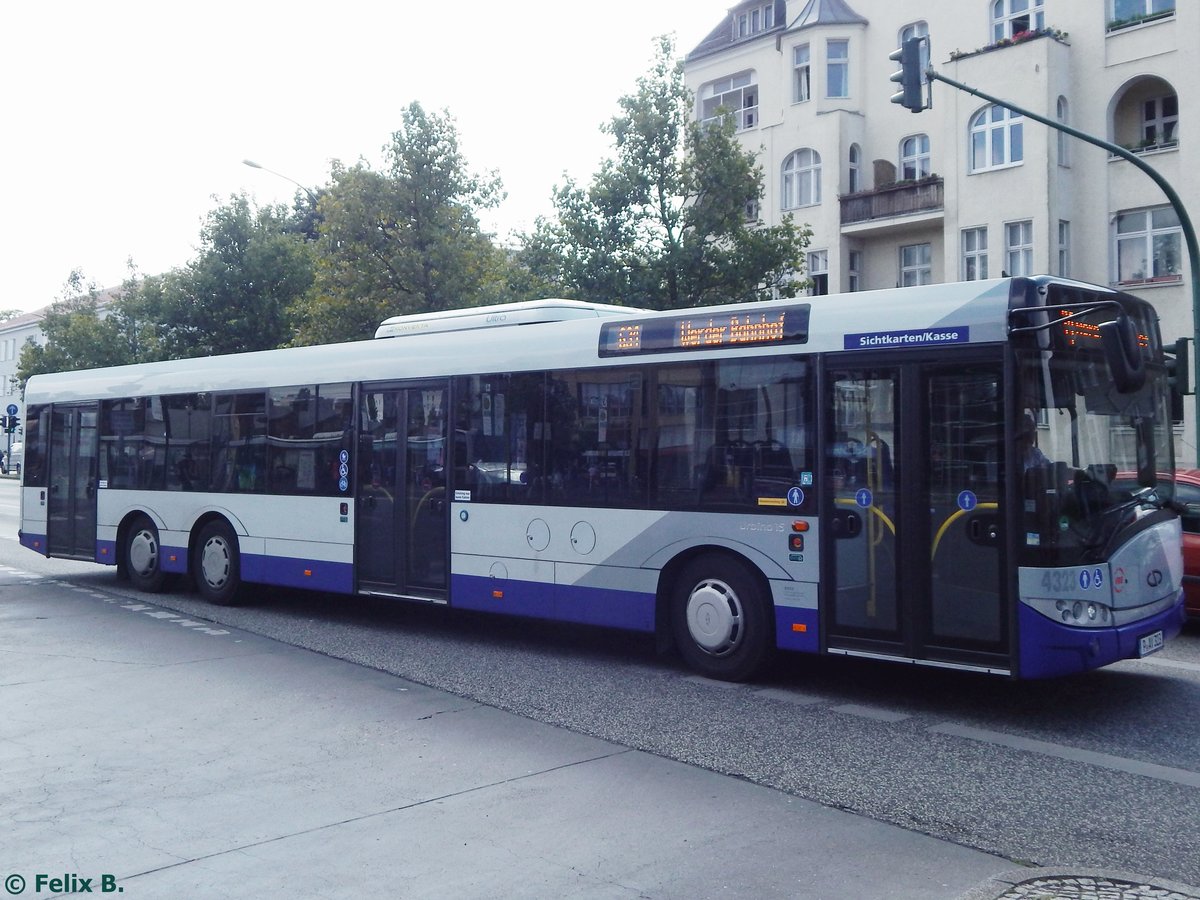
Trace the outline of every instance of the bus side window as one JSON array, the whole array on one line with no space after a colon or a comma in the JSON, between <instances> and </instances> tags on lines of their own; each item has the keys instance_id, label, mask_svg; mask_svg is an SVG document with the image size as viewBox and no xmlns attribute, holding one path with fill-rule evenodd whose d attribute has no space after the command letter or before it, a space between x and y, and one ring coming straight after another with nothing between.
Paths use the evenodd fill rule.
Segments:
<instances>
[{"instance_id":1,"label":"bus side window","mask_svg":"<svg viewBox=\"0 0 1200 900\"><path fill-rule=\"evenodd\" d=\"M165 395L161 398L166 436L166 453L165 476L167 490L191 491L207 489L211 427L212 423L210 396L206 394Z\"/></svg>"}]
</instances>

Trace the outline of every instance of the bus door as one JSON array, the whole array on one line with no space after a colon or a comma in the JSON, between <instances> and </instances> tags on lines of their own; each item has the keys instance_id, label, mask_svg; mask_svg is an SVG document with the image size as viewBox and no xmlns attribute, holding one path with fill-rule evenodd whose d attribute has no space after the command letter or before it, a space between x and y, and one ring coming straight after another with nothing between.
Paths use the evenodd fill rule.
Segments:
<instances>
[{"instance_id":1,"label":"bus door","mask_svg":"<svg viewBox=\"0 0 1200 900\"><path fill-rule=\"evenodd\" d=\"M828 565L823 602L827 649L986 667L1007 665L1007 600L1002 568L1003 368L998 353L990 362L978 352L960 359L939 350L938 362L904 362L873 366L832 365L825 379L828 415L825 467Z\"/></svg>"},{"instance_id":2,"label":"bus door","mask_svg":"<svg viewBox=\"0 0 1200 900\"><path fill-rule=\"evenodd\" d=\"M374 386L365 384L360 391L358 467L356 511L356 563L360 591L441 601L445 598L448 567L447 429L448 407L448 385L444 381L415 384Z\"/></svg>"},{"instance_id":3,"label":"bus door","mask_svg":"<svg viewBox=\"0 0 1200 900\"><path fill-rule=\"evenodd\" d=\"M47 510L47 547L49 556L96 560L98 449L98 403L69 404L55 404L51 410Z\"/></svg>"}]
</instances>

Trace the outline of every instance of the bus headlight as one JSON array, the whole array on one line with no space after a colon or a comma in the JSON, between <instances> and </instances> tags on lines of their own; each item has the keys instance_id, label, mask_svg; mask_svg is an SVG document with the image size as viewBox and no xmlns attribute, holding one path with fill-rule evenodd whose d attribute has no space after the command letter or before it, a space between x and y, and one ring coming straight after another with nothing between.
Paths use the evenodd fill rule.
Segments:
<instances>
[{"instance_id":1,"label":"bus headlight","mask_svg":"<svg viewBox=\"0 0 1200 900\"><path fill-rule=\"evenodd\" d=\"M1091 601L1070 601L1059 599L1054 603L1059 618L1064 624L1087 627L1107 627L1112 621L1112 613L1109 607L1103 604ZM1037 607L1036 601L1033 605Z\"/></svg>"}]
</instances>

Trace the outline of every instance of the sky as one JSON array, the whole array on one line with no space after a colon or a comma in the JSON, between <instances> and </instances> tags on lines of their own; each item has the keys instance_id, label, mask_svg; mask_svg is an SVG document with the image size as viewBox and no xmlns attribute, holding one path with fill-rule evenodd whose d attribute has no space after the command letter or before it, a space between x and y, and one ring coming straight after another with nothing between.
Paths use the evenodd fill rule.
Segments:
<instances>
[{"instance_id":1,"label":"sky","mask_svg":"<svg viewBox=\"0 0 1200 900\"><path fill-rule=\"evenodd\" d=\"M185 3L139 0L9 0L0 14L0 164L7 177L0 240L3 292L0 309L34 310L59 299L74 268L99 287L118 287L134 265L141 274L158 274L193 260L205 214L242 191L259 204L292 203L296 181L315 188L327 183L331 160L383 167L383 151L409 102L449 113L457 124L461 150L472 170L499 174L508 198L482 217L484 227L501 238L531 228L537 216L550 213L552 188L569 176L587 182L611 146L600 128L651 65L657 35L673 33L681 55L694 47L718 24L733 0L604 0L594 3L542 0L435 0L431 2L225 0ZM272 172L247 168L249 158Z\"/></svg>"}]
</instances>

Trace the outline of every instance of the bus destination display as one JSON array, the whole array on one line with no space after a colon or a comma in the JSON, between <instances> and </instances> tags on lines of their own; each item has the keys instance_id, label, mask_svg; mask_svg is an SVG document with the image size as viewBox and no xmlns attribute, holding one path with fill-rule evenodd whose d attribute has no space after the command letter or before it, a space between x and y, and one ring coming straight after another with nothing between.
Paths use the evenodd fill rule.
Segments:
<instances>
[{"instance_id":1,"label":"bus destination display","mask_svg":"<svg viewBox=\"0 0 1200 900\"><path fill-rule=\"evenodd\" d=\"M810 311L809 303L755 311L749 310L711 314L682 314L665 318L652 318L604 323L601 328L599 352L600 357L609 357L663 352L717 349L742 346L758 346L780 344L802 344L807 342Z\"/></svg>"},{"instance_id":2,"label":"bus destination display","mask_svg":"<svg viewBox=\"0 0 1200 900\"><path fill-rule=\"evenodd\" d=\"M1068 347L1081 347L1094 344L1098 347L1101 340L1101 330L1099 324L1084 320L1083 315L1068 309L1059 309L1058 313L1060 320L1060 332ZM1137 341L1139 346L1144 349L1149 347L1149 337L1139 331L1137 335ZM1112 319L1112 313L1104 310L1107 315L1102 318Z\"/></svg>"}]
</instances>

